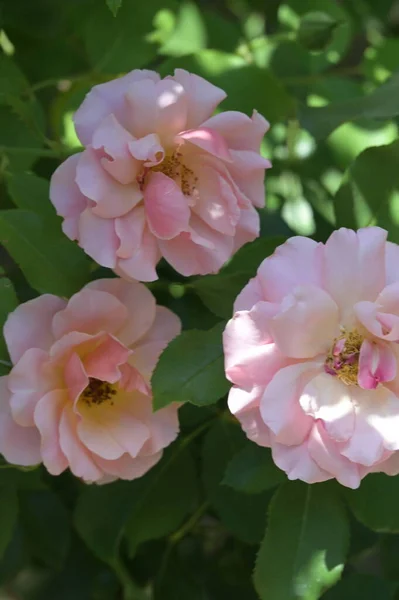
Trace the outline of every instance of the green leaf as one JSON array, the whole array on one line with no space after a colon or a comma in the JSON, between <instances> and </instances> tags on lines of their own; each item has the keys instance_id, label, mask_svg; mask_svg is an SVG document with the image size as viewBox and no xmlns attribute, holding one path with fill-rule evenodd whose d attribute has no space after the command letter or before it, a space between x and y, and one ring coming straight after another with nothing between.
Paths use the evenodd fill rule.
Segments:
<instances>
[{"instance_id":1,"label":"green leaf","mask_svg":"<svg viewBox=\"0 0 399 600\"><path fill-rule=\"evenodd\" d=\"M385 580L379 577L373 575L356 573L352 573L348 577L344 577L340 582L323 596L323 600L394 600L394 587Z\"/></svg>"},{"instance_id":2,"label":"green leaf","mask_svg":"<svg viewBox=\"0 0 399 600\"><path fill-rule=\"evenodd\" d=\"M207 37L207 32L203 18L202 13L194 2L187 1L181 4L177 18L176 25L172 34L167 40L165 44L161 47L159 53L171 56L180 56L197 52L206 47Z\"/></svg>"},{"instance_id":3,"label":"green leaf","mask_svg":"<svg viewBox=\"0 0 399 600\"><path fill-rule=\"evenodd\" d=\"M132 513L127 523L126 534L130 555L133 556L139 544L145 541L162 537L172 532L179 527L185 517L195 506L198 494L198 490L195 464L190 452L186 449L180 450L179 445L174 445L166 451L162 461L146 475L141 480L140 492L137 496L134 503Z\"/></svg>"},{"instance_id":4,"label":"green leaf","mask_svg":"<svg viewBox=\"0 0 399 600\"><path fill-rule=\"evenodd\" d=\"M389 230L392 241L399 241L399 221L392 219L397 203L399 188L399 172L397 168L399 157L399 140L391 144L367 149L359 155L346 172L342 183L334 199L337 227L343 226L353 228L365 227L371 224L377 224Z\"/></svg>"},{"instance_id":5,"label":"green leaf","mask_svg":"<svg viewBox=\"0 0 399 600\"><path fill-rule=\"evenodd\" d=\"M88 280L90 263L82 251L64 236L54 239L53 233L48 234L44 226L44 221L32 212L20 210L7 210L0 213L0 241L20 267L31 286L41 293L52 293L62 296L70 296L81 288Z\"/></svg>"},{"instance_id":6,"label":"green leaf","mask_svg":"<svg viewBox=\"0 0 399 600\"><path fill-rule=\"evenodd\" d=\"M305 14L301 19L297 36L297 40L305 48L311 51L323 51L332 41L335 30L340 24L340 22L333 18L330 14L319 11L313 11Z\"/></svg>"},{"instance_id":7,"label":"green leaf","mask_svg":"<svg viewBox=\"0 0 399 600\"><path fill-rule=\"evenodd\" d=\"M223 483L239 491L252 494L261 492L265 490L273 488L286 480L286 476L274 463L271 454L270 449L262 447L252 443L249 443L237 454L232 459L229 463L223 481Z\"/></svg>"},{"instance_id":8,"label":"green leaf","mask_svg":"<svg viewBox=\"0 0 399 600\"><path fill-rule=\"evenodd\" d=\"M154 27L157 15L161 10L175 12L178 4L173 0L153 0L141 3L139 9L135 1L124 1L114 19L110 20L107 7L101 2L96 3L89 18L85 22L85 33L84 38L89 59L95 70L104 72L108 74L118 74L145 66L155 58L157 53L157 33Z\"/></svg>"},{"instance_id":9,"label":"green leaf","mask_svg":"<svg viewBox=\"0 0 399 600\"><path fill-rule=\"evenodd\" d=\"M399 477L390 477L381 473L368 475L362 482L359 488L355 490L342 489L351 510L359 521L369 528L378 532L399 533L399 513L397 509L399 498Z\"/></svg>"},{"instance_id":10,"label":"green leaf","mask_svg":"<svg viewBox=\"0 0 399 600\"><path fill-rule=\"evenodd\" d=\"M21 518L26 538L31 554L46 565L53 568L61 568L67 556L70 544L70 517L63 504L55 493L48 489L43 490L24 492L20 494L20 506Z\"/></svg>"},{"instance_id":11,"label":"green leaf","mask_svg":"<svg viewBox=\"0 0 399 600\"><path fill-rule=\"evenodd\" d=\"M269 492L254 495L244 494L230 488L224 484L223 480L226 469L233 457L243 446L246 442L246 438L237 424L226 420L219 420L211 428L206 435L203 443L202 464L203 470L202 474L205 489L209 500L213 506L223 524L231 533L244 542L255 544L260 542L266 521L267 506L270 496Z\"/></svg>"},{"instance_id":12,"label":"green leaf","mask_svg":"<svg viewBox=\"0 0 399 600\"><path fill-rule=\"evenodd\" d=\"M12 283L9 279L2 277L0 280L0 331L2 331L5 322L9 314L17 307L19 303L13 287ZM0 360L9 360L8 352L5 341L2 335L0 335Z\"/></svg>"},{"instance_id":13,"label":"green leaf","mask_svg":"<svg viewBox=\"0 0 399 600\"><path fill-rule=\"evenodd\" d=\"M18 514L18 501L16 492L13 487L1 487L0 488L0 558L1 560L13 536Z\"/></svg>"},{"instance_id":14,"label":"green leaf","mask_svg":"<svg viewBox=\"0 0 399 600\"><path fill-rule=\"evenodd\" d=\"M388 81L371 93L360 98L354 98L342 103L333 104L323 107L311 107L303 108L300 112L300 120L303 127L307 129L317 139L321 139L325 138L338 127L346 122L363 118L372 119L390 119L399 116L399 105L395 100L399 92L399 71L396 71Z\"/></svg>"},{"instance_id":15,"label":"green leaf","mask_svg":"<svg viewBox=\"0 0 399 600\"><path fill-rule=\"evenodd\" d=\"M115 18L122 4L122 0L106 0L107 5Z\"/></svg>"},{"instance_id":16,"label":"green leaf","mask_svg":"<svg viewBox=\"0 0 399 600\"><path fill-rule=\"evenodd\" d=\"M223 275L213 275L202 277L190 284L206 307L216 315L225 319L229 319L233 313L233 305L237 296L249 280L249 275L245 273L234 273Z\"/></svg>"},{"instance_id":17,"label":"green leaf","mask_svg":"<svg viewBox=\"0 0 399 600\"><path fill-rule=\"evenodd\" d=\"M103 486L87 486L79 496L74 516L74 521L76 529L93 554L105 562L113 564L117 558L119 546L125 526L130 515L135 501L135 494L138 482L119 481Z\"/></svg>"},{"instance_id":18,"label":"green leaf","mask_svg":"<svg viewBox=\"0 0 399 600\"><path fill-rule=\"evenodd\" d=\"M57 216L55 209L49 199L49 181L32 173L17 173L9 176L6 180L8 193L17 207L21 209L31 211L38 214L41 218L45 220L48 234L61 234L61 218Z\"/></svg>"},{"instance_id":19,"label":"green leaf","mask_svg":"<svg viewBox=\"0 0 399 600\"><path fill-rule=\"evenodd\" d=\"M286 484L277 491L270 506L268 527L257 558L254 576L255 586L259 595L262 600L317 600L325 589L335 584L340 577L343 569L349 540L349 527L344 507L328 485L307 485L295 482Z\"/></svg>"},{"instance_id":20,"label":"green leaf","mask_svg":"<svg viewBox=\"0 0 399 600\"><path fill-rule=\"evenodd\" d=\"M155 409L159 409L173 402L188 402L200 406L212 404L221 398L228 392L230 385L224 376L224 362L222 344L222 332L224 328L224 323L220 323L208 331L192 330L183 332L168 345L159 360L152 378L153 404Z\"/></svg>"},{"instance_id":21,"label":"green leaf","mask_svg":"<svg viewBox=\"0 0 399 600\"><path fill-rule=\"evenodd\" d=\"M259 238L252 243L244 245L217 275L210 275L202 277L189 284L195 291L208 309L218 316L228 320L233 315L233 306L236 298L251 277L255 276L257 270L262 261L272 253L278 245L282 244L286 238L281 236L274 236L269 238Z\"/></svg>"}]
</instances>

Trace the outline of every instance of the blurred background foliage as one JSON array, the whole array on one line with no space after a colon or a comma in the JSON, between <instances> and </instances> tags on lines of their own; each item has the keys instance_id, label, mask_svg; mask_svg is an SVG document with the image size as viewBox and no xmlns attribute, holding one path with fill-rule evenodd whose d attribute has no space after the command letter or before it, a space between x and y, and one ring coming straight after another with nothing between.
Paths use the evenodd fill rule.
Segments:
<instances>
[{"instance_id":1,"label":"blurred background foliage","mask_svg":"<svg viewBox=\"0 0 399 600\"><path fill-rule=\"evenodd\" d=\"M45 291L69 297L90 279L111 274L93 264L77 246L61 235L60 222L48 200L48 180L60 161L80 148L71 117L90 87L135 68L151 68L166 76L178 66L199 74L225 89L229 95L222 108L250 113L254 107L272 123L261 150L274 163L267 175L267 207L261 211L262 239L240 252L220 275L186 282L162 262L159 281L150 286L159 301L179 313L188 331L177 350L195 364L210 352L217 363L212 373L206 372L181 411L182 437L169 448L160 464L138 482L120 482L99 488L86 486L67 473L53 479L40 468L25 472L0 463L0 583L2 600L228 600L315 600L399 600L399 484L396 477L370 476L358 491L351 492L329 483L308 488L301 484L287 484L265 449L253 448L225 413L226 384L222 372L219 323L230 316L233 298L264 257L286 236L302 234L324 241L336 226L357 227L376 223L389 230L390 239L399 243L399 4L398 0L37 0L1 0L0 5L0 240L2 244L0 282L0 323L17 304ZM179 389L162 389L162 362L154 385L159 406ZM0 342L0 373L10 369L4 341ZM253 585L252 574L267 520L270 525L260 551ZM344 573L340 582L325 593Z\"/></svg>"}]
</instances>

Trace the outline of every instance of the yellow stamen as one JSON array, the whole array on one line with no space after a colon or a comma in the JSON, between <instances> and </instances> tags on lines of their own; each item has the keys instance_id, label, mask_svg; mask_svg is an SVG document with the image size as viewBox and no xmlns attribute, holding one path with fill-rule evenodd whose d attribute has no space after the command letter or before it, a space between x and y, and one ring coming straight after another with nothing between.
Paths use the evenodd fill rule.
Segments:
<instances>
[{"instance_id":1,"label":"yellow stamen","mask_svg":"<svg viewBox=\"0 0 399 600\"><path fill-rule=\"evenodd\" d=\"M327 356L325 364L326 372L336 375L345 385L358 385L359 359L360 349L364 338L359 333L356 329L348 332L345 329L340 336L335 338L331 349Z\"/></svg>"},{"instance_id":2,"label":"yellow stamen","mask_svg":"<svg viewBox=\"0 0 399 600\"><path fill-rule=\"evenodd\" d=\"M80 399L88 406L99 405L103 404L104 402L108 402L112 405L114 405L114 397L117 392L115 386L105 381L89 377L89 383L80 395Z\"/></svg>"}]
</instances>

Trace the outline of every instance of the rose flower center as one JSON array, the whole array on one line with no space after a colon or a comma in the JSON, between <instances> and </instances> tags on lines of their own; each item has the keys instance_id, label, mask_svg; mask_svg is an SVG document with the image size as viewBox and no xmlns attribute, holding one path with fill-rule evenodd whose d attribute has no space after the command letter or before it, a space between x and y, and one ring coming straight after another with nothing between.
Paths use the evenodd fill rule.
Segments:
<instances>
[{"instance_id":1,"label":"rose flower center","mask_svg":"<svg viewBox=\"0 0 399 600\"><path fill-rule=\"evenodd\" d=\"M117 390L115 386L105 381L89 377L89 383L81 394L79 399L83 401L87 406L100 405L109 401L110 405L114 405L114 397L117 393Z\"/></svg>"},{"instance_id":2,"label":"rose flower center","mask_svg":"<svg viewBox=\"0 0 399 600\"><path fill-rule=\"evenodd\" d=\"M195 192L198 179L193 171L182 162L183 154L176 149L171 155L167 155L162 162L152 167L146 167L138 178L138 182L141 189L143 189L146 181L147 175L152 172L160 172L175 181L181 189L183 194L190 197Z\"/></svg>"},{"instance_id":3,"label":"rose flower center","mask_svg":"<svg viewBox=\"0 0 399 600\"><path fill-rule=\"evenodd\" d=\"M344 330L340 336L334 339L334 342L325 362L325 371L330 374L336 376L346 385L358 385L359 359L360 349L364 338L355 329L349 332Z\"/></svg>"}]
</instances>

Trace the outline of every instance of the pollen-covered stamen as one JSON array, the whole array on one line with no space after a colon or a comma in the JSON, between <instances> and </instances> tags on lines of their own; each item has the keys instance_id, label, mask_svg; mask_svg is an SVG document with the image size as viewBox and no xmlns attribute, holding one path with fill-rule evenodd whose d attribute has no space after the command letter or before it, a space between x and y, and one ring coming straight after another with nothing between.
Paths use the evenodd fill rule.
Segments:
<instances>
[{"instance_id":1,"label":"pollen-covered stamen","mask_svg":"<svg viewBox=\"0 0 399 600\"><path fill-rule=\"evenodd\" d=\"M80 399L88 406L96 405L100 405L105 402L109 402L112 406L114 403L114 397L117 392L115 386L105 381L100 380L95 378L89 378L89 383L80 395Z\"/></svg>"},{"instance_id":2,"label":"pollen-covered stamen","mask_svg":"<svg viewBox=\"0 0 399 600\"><path fill-rule=\"evenodd\" d=\"M148 174L152 172L160 172L172 179L179 185L184 195L191 196L195 193L198 179L193 171L182 162L182 153L176 150L173 154L166 156L163 161L155 166L147 168L140 175L137 179L141 189L143 190Z\"/></svg>"},{"instance_id":3,"label":"pollen-covered stamen","mask_svg":"<svg viewBox=\"0 0 399 600\"><path fill-rule=\"evenodd\" d=\"M344 330L340 336L334 340L333 346L328 354L325 364L325 371L330 374L338 377L341 381L347 385L358 385L359 361L360 349L364 339L356 329L349 332Z\"/></svg>"}]
</instances>

